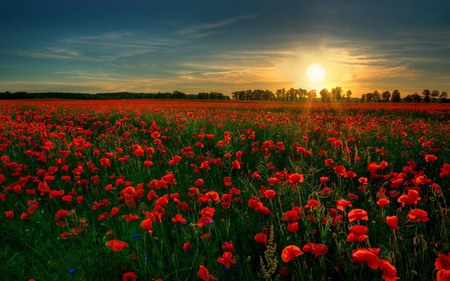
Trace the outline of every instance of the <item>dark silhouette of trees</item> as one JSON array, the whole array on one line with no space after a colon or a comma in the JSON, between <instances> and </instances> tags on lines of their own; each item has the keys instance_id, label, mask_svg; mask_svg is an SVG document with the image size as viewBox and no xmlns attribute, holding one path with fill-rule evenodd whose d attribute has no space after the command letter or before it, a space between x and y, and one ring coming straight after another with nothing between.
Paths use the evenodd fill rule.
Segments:
<instances>
[{"instance_id":1,"label":"dark silhouette of trees","mask_svg":"<svg viewBox=\"0 0 450 281\"><path fill-rule=\"evenodd\" d=\"M384 91L381 95L381 99L383 102L387 102L389 101L391 97L391 93L388 91Z\"/></svg>"},{"instance_id":2,"label":"dark silhouette of trees","mask_svg":"<svg viewBox=\"0 0 450 281\"><path fill-rule=\"evenodd\" d=\"M431 98L430 97L430 90L426 89L424 90L423 90L422 94L424 97L424 101L427 103L429 103Z\"/></svg>"},{"instance_id":3,"label":"dark silhouette of trees","mask_svg":"<svg viewBox=\"0 0 450 281\"><path fill-rule=\"evenodd\" d=\"M401 101L401 95L399 91L400 90L395 89L397 90L394 90L392 94L391 101L397 103Z\"/></svg>"},{"instance_id":4,"label":"dark silhouette of trees","mask_svg":"<svg viewBox=\"0 0 450 281\"><path fill-rule=\"evenodd\" d=\"M331 97L331 94L327 88L323 88L320 92L319 95L320 93L321 101L324 102L329 102Z\"/></svg>"}]
</instances>

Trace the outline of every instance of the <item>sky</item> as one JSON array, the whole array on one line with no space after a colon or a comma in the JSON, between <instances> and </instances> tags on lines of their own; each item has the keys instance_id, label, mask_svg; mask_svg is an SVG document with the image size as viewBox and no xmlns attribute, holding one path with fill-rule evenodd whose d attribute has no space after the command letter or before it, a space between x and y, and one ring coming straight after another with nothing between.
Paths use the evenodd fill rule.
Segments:
<instances>
[{"instance_id":1,"label":"sky","mask_svg":"<svg viewBox=\"0 0 450 281\"><path fill-rule=\"evenodd\" d=\"M121 0L0 0L0 91L57 92L172 92L176 90L192 94L215 91L229 95L233 91L252 89L274 90L284 88L323 89L339 86L357 96L369 92L399 89L403 96L426 89L450 92L450 0L354 0ZM327 73L321 82L309 82L305 68L314 63L321 64Z\"/></svg>"}]
</instances>

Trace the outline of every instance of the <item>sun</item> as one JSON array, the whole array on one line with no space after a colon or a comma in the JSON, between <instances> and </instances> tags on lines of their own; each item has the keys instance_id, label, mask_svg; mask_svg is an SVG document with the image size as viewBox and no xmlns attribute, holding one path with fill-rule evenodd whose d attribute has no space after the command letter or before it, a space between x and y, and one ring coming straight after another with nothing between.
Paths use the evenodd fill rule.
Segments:
<instances>
[{"instance_id":1,"label":"sun","mask_svg":"<svg viewBox=\"0 0 450 281\"><path fill-rule=\"evenodd\" d=\"M321 64L315 63L310 65L309 65L306 70L306 75L309 81L313 83L317 83L323 81L323 80L325 77L326 73L324 68Z\"/></svg>"}]
</instances>

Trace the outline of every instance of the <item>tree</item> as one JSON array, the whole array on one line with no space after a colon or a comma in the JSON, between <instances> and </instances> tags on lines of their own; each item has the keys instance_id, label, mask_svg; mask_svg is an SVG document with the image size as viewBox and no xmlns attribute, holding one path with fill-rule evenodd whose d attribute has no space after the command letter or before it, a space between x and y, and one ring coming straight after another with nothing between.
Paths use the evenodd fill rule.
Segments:
<instances>
[{"instance_id":1,"label":"tree","mask_svg":"<svg viewBox=\"0 0 450 281\"><path fill-rule=\"evenodd\" d=\"M422 92L422 94L424 97L424 101L427 103L431 102L430 101L430 90L426 89Z\"/></svg>"},{"instance_id":2,"label":"tree","mask_svg":"<svg viewBox=\"0 0 450 281\"><path fill-rule=\"evenodd\" d=\"M398 91L397 89L393 91L391 99L392 102L396 102L397 103L401 101L401 95L399 91L399 89Z\"/></svg>"},{"instance_id":3,"label":"tree","mask_svg":"<svg viewBox=\"0 0 450 281\"><path fill-rule=\"evenodd\" d=\"M383 102L387 102L389 101L391 97L391 93L388 91L384 91L381 95L382 100Z\"/></svg>"},{"instance_id":4,"label":"tree","mask_svg":"<svg viewBox=\"0 0 450 281\"><path fill-rule=\"evenodd\" d=\"M370 92L368 93L366 93L365 97L367 102L372 102L374 97L374 94Z\"/></svg>"},{"instance_id":5,"label":"tree","mask_svg":"<svg viewBox=\"0 0 450 281\"><path fill-rule=\"evenodd\" d=\"M322 102L326 102L330 101L330 97L331 95L328 89L324 88L320 91L321 100Z\"/></svg>"},{"instance_id":6,"label":"tree","mask_svg":"<svg viewBox=\"0 0 450 281\"><path fill-rule=\"evenodd\" d=\"M339 101L341 100L343 91L341 87L337 86L338 87L332 88L331 93L331 100L334 101Z\"/></svg>"},{"instance_id":7,"label":"tree","mask_svg":"<svg viewBox=\"0 0 450 281\"><path fill-rule=\"evenodd\" d=\"M351 89L350 91L349 89L346 93L347 99L349 99L350 100L352 93Z\"/></svg>"},{"instance_id":8,"label":"tree","mask_svg":"<svg viewBox=\"0 0 450 281\"><path fill-rule=\"evenodd\" d=\"M373 101L378 102L382 101L381 100L381 96L380 94L376 89L373 93Z\"/></svg>"},{"instance_id":9,"label":"tree","mask_svg":"<svg viewBox=\"0 0 450 281\"><path fill-rule=\"evenodd\" d=\"M411 97L412 101L416 103L420 103L421 101L421 96L417 93L415 93L411 95Z\"/></svg>"},{"instance_id":10,"label":"tree","mask_svg":"<svg viewBox=\"0 0 450 281\"><path fill-rule=\"evenodd\" d=\"M361 102L365 102L366 100L366 94L363 94L361 97Z\"/></svg>"},{"instance_id":11,"label":"tree","mask_svg":"<svg viewBox=\"0 0 450 281\"><path fill-rule=\"evenodd\" d=\"M438 90L433 90L430 94L434 101L435 100L439 97L439 93L440 94Z\"/></svg>"},{"instance_id":12,"label":"tree","mask_svg":"<svg viewBox=\"0 0 450 281\"><path fill-rule=\"evenodd\" d=\"M307 94L307 97L308 101L313 101L314 98L316 98L316 90L312 89L314 90L310 90Z\"/></svg>"},{"instance_id":13,"label":"tree","mask_svg":"<svg viewBox=\"0 0 450 281\"><path fill-rule=\"evenodd\" d=\"M442 91L439 98L442 100L445 100L447 98L448 94L446 91Z\"/></svg>"}]
</instances>

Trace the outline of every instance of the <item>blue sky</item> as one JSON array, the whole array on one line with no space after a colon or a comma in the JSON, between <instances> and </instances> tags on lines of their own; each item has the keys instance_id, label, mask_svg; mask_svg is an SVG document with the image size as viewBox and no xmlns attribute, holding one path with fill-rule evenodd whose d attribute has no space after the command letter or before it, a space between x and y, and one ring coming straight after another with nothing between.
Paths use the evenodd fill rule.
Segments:
<instances>
[{"instance_id":1,"label":"blue sky","mask_svg":"<svg viewBox=\"0 0 450 281\"><path fill-rule=\"evenodd\" d=\"M255 1L216 0L212 1L76 0L41 1L33 0L1 0L0 5L0 91L35 91L95 92L120 91L151 92L179 90L188 93L216 91L228 94L236 90L294 88L318 89L338 86L352 90L355 96L377 89L379 91L399 89L403 95L424 90L450 91L450 1L427 0L355 1L308 0L288 1L261 0ZM312 63L322 63L327 73L323 82L313 83L306 78L305 68Z\"/></svg>"}]
</instances>

